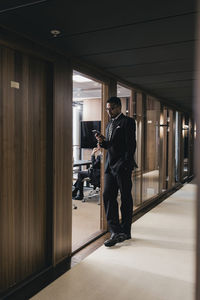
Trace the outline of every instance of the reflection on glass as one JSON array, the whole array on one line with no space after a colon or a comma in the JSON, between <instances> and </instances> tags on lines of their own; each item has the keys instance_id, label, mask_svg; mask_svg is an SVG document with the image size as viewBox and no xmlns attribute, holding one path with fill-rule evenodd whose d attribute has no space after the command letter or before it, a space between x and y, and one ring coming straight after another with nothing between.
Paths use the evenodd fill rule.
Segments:
<instances>
[{"instance_id":1,"label":"reflection on glass","mask_svg":"<svg viewBox=\"0 0 200 300\"><path fill-rule=\"evenodd\" d=\"M159 192L159 130L158 126L160 117L160 106L159 102L155 100L151 97L146 97L146 118L144 126L145 126L145 152L144 163L143 180L142 187L143 185L142 196L142 200L144 201L158 194Z\"/></svg>"},{"instance_id":2,"label":"reflection on glass","mask_svg":"<svg viewBox=\"0 0 200 300\"><path fill-rule=\"evenodd\" d=\"M189 117L185 116L183 119L182 126L183 145L184 152L183 165L183 178L187 177L188 175L188 169L189 153L189 143L188 145L189 137Z\"/></svg>"},{"instance_id":3,"label":"reflection on glass","mask_svg":"<svg viewBox=\"0 0 200 300\"><path fill-rule=\"evenodd\" d=\"M142 168L141 164L142 160L142 150L141 152L142 147L141 143L142 129L142 121L140 117L136 117L136 137L137 145L135 155L135 160L137 163L138 167L135 171L133 175L133 181L132 179L133 184L132 193L134 203L134 207L136 207L140 205L141 203L141 183L142 185L141 178L141 174Z\"/></svg>"},{"instance_id":4,"label":"reflection on glass","mask_svg":"<svg viewBox=\"0 0 200 300\"><path fill-rule=\"evenodd\" d=\"M142 204L141 192L142 190L142 140L143 133L142 135L143 127L143 105L142 94L138 92L134 91L132 100L133 102L133 115L135 119L136 123L136 143L137 143L135 155L135 160L137 164L138 168L136 168L133 174L133 185L132 192L134 203L134 208L136 208L140 205Z\"/></svg>"},{"instance_id":5,"label":"reflection on glass","mask_svg":"<svg viewBox=\"0 0 200 300\"><path fill-rule=\"evenodd\" d=\"M101 122L102 91L102 84L78 72L74 71L73 74L73 104L72 102L73 110L73 176L72 191L74 191L75 187L74 185L82 171L88 171L88 169L91 165L91 155L93 147L96 147L96 140L92 131L92 129L96 129L100 130ZM72 220L72 245L73 251L89 240L94 234L100 230L100 194L99 187L95 187L94 183L92 183L89 177L83 178L83 199L78 200L80 193L80 189L73 194L73 207L78 209L73 209ZM97 156L99 152L94 155Z\"/></svg>"},{"instance_id":6,"label":"reflection on glass","mask_svg":"<svg viewBox=\"0 0 200 300\"><path fill-rule=\"evenodd\" d=\"M138 108L139 114L140 112L141 113L142 105L141 100L140 102L139 96L137 99L137 93L135 92L132 100L131 97L132 93L131 89L129 89L119 84L117 86L117 96L121 99L122 107L122 113L125 115L132 117L134 116L134 118L136 122L136 138L137 146L135 155L135 159L138 165L138 169L133 172L132 175L132 194L134 206L134 208L141 204L141 128L142 124L140 119L141 115L141 114L137 116L136 111L136 107ZM118 198L119 206L120 204L120 195ZM120 214L120 209L119 211L119 216ZM137 101L137 106L136 104ZM131 108L132 105L132 110Z\"/></svg>"},{"instance_id":7,"label":"reflection on glass","mask_svg":"<svg viewBox=\"0 0 200 300\"><path fill-rule=\"evenodd\" d=\"M175 182L179 182L180 180L180 130L179 125L180 113L178 112L176 112L175 127L176 125L175 134Z\"/></svg>"}]
</instances>

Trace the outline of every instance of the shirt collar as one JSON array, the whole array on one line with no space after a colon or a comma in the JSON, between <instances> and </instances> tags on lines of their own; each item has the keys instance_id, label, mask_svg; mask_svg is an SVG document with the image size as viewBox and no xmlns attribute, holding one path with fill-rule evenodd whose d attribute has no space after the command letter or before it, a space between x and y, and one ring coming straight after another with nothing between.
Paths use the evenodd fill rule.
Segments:
<instances>
[{"instance_id":1,"label":"shirt collar","mask_svg":"<svg viewBox=\"0 0 200 300\"><path fill-rule=\"evenodd\" d=\"M113 121L117 120L122 113L123 112L119 113L116 117L111 119Z\"/></svg>"}]
</instances>

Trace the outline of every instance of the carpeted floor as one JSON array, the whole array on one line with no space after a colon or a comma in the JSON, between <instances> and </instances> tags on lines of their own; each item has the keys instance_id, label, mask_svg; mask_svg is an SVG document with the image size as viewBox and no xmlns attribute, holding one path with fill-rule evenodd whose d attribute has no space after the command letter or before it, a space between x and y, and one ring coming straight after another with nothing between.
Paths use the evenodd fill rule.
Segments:
<instances>
[{"instance_id":1,"label":"carpeted floor","mask_svg":"<svg viewBox=\"0 0 200 300\"><path fill-rule=\"evenodd\" d=\"M119 300L194 300L195 287L195 200L196 186L193 184L188 184L134 223L132 227L132 239L116 245L110 248L102 246L70 270L31 299L34 300L69 300L73 299L80 300L108 300L112 299Z\"/></svg>"}]
</instances>

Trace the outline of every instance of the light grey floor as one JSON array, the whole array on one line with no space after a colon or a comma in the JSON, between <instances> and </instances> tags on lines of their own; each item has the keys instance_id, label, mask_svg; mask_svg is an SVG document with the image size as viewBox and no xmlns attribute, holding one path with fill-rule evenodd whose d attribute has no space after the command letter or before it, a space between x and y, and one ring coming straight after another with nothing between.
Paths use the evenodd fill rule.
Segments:
<instances>
[{"instance_id":1,"label":"light grey floor","mask_svg":"<svg viewBox=\"0 0 200 300\"><path fill-rule=\"evenodd\" d=\"M66 300L70 299L83 300L177 300L194 300L195 280L195 202L196 186L193 184L187 184L180 190L174 194L158 206L134 223L132 227L132 240L126 241L109 248L102 246L93 253L31 299L38 300Z\"/></svg>"}]
</instances>

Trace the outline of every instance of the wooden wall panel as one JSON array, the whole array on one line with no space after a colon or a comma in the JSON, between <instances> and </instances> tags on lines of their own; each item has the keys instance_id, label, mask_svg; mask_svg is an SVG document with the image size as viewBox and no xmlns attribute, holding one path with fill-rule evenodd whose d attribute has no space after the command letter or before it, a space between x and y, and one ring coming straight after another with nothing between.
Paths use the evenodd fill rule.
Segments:
<instances>
[{"instance_id":1,"label":"wooden wall panel","mask_svg":"<svg viewBox=\"0 0 200 300\"><path fill-rule=\"evenodd\" d=\"M145 171L147 172L155 170L159 169L158 168L158 133L157 133L160 114L160 105L158 101L157 101L153 98L149 96L148 95L146 102L146 121L145 125L146 135L145 159Z\"/></svg>"},{"instance_id":2,"label":"wooden wall panel","mask_svg":"<svg viewBox=\"0 0 200 300\"><path fill-rule=\"evenodd\" d=\"M10 49L1 47L0 50L0 82L1 86L0 103L0 166L1 170L0 175L0 234L1 238L0 247L1 256L0 257L0 289L2 291L14 285L29 276L43 269L49 262L46 255L47 249L47 202L46 195L47 185L46 180L47 158L47 135L46 116L47 94L48 87L47 76L47 63ZM11 88L11 81L19 82L19 89Z\"/></svg>"},{"instance_id":3,"label":"wooden wall panel","mask_svg":"<svg viewBox=\"0 0 200 300\"><path fill-rule=\"evenodd\" d=\"M53 259L54 265L71 254L72 226L72 200L71 196L72 188L72 71L70 66L65 62L59 60L55 63L54 92L54 230L54 247L53 249L54 255Z\"/></svg>"},{"instance_id":4,"label":"wooden wall panel","mask_svg":"<svg viewBox=\"0 0 200 300\"><path fill-rule=\"evenodd\" d=\"M113 80L110 80L109 84L103 84L102 89L102 103L101 120L101 124L102 124L101 128L101 132L105 137L106 131L106 127L109 120L109 118L106 109L106 104L108 99L113 96L116 96L117 92L117 82ZM103 201L104 180L104 170L106 155L106 150L104 149L102 149L103 153L103 157L101 167L101 182L100 199L101 203L100 222L100 229L103 230L107 230L107 223L106 219L104 206Z\"/></svg>"},{"instance_id":5,"label":"wooden wall panel","mask_svg":"<svg viewBox=\"0 0 200 300\"><path fill-rule=\"evenodd\" d=\"M168 179L169 177L168 184L168 188L172 188L175 183L175 135L174 120L175 116L172 110L169 110L169 119L170 119L169 123L168 142Z\"/></svg>"},{"instance_id":6,"label":"wooden wall panel","mask_svg":"<svg viewBox=\"0 0 200 300\"><path fill-rule=\"evenodd\" d=\"M167 123L167 109L162 106L161 107L160 129L160 154L159 165L160 165L159 176L160 184L159 189L161 193L164 190L166 190L167 184L166 180L167 172L167 168L168 164L166 163L167 161L167 151L166 147L167 143L167 127L162 125L166 125Z\"/></svg>"}]
</instances>

